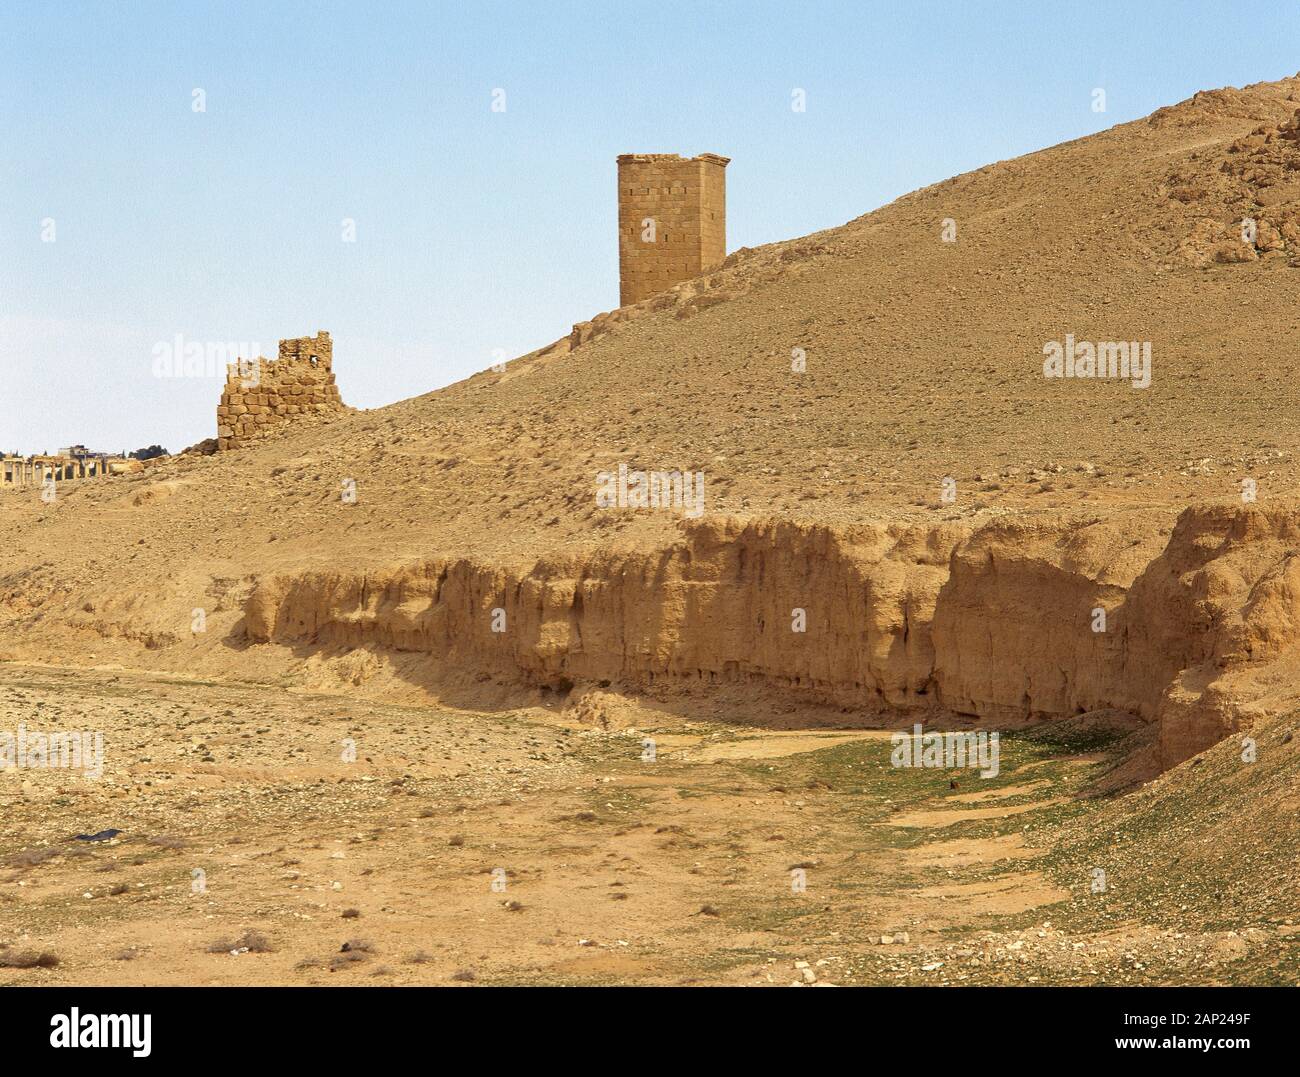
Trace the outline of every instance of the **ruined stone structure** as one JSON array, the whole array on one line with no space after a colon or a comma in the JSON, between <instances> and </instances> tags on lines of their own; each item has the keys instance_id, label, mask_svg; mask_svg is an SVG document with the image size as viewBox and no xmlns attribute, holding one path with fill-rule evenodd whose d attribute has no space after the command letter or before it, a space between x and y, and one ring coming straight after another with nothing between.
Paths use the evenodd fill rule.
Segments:
<instances>
[{"instance_id":1,"label":"ruined stone structure","mask_svg":"<svg viewBox=\"0 0 1300 1077\"><path fill-rule=\"evenodd\" d=\"M99 478L112 474L120 474L139 463L119 456L89 452L80 446L75 446L55 456L36 455L28 457L4 455L0 457L0 486L11 486L19 488L40 487L50 479L59 482L85 478Z\"/></svg>"},{"instance_id":2,"label":"ruined stone structure","mask_svg":"<svg viewBox=\"0 0 1300 1077\"><path fill-rule=\"evenodd\" d=\"M340 397L332 371L332 342L327 332L321 331L314 337L280 340L278 359L270 360L261 357L231 365L228 371L227 382L217 411L218 445L220 450L236 448L253 440L283 431L286 425L302 418L340 413L347 410Z\"/></svg>"},{"instance_id":3,"label":"ruined stone structure","mask_svg":"<svg viewBox=\"0 0 1300 1077\"><path fill-rule=\"evenodd\" d=\"M631 154L618 156L618 212L621 306L631 305L712 269L725 258L725 169L730 159L707 153L687 160L675 154Z\"/></svg>"}]
</instances>

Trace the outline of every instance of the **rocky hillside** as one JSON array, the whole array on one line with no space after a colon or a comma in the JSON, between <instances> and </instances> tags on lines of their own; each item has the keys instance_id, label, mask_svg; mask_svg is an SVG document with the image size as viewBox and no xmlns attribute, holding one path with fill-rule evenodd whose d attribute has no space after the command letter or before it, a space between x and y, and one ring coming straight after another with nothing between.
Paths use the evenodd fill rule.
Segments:
<instances>
[{"instance_id":1,"label":"rocky hillside","mask_svg":"<svg viewBox=\"0 0 1300 1077\"><path fill-rule=\"evenodd\" d=\"M527 685L577 692L622 688L681 696L724 690L789 706L817 699L864 715L950 711L997 724L1115 706L1160 723L1156 765L1169 765L1290 702L1296 680L1297 386L1290 370L1300 315L1300 78L1211 92L1100 134L950 179L827 232L730 256L721 270L639 305L578 323L571 338L444 390L214 456L171 459L140 475L65 486L51 507L29 492L0 491L0 653L55 662L149 666L392 694L450 690L488 695ZM702 475L701 511L608 506L597 499L603 475L620 469ZM1048 378L1043 367L1053 348L1106 355L1109 341L1150 349L1148 376ZM347 388L347 341L336 341L335 372Z\"/></svg>"}]
</instances>

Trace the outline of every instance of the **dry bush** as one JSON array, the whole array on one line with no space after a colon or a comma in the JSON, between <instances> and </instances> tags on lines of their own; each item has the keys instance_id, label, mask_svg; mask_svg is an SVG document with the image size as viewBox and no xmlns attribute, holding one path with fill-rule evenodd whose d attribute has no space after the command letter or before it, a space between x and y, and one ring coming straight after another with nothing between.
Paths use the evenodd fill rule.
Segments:
<instances>
[{"instance_id":1,"label":"dry bush","mask_svg":"<svg viewBox=\"0 0 1300 1077\"><path fill-rule=\"evenodd\" d=\"M0 968L28 969L33 968L53 968L59 965L60 961L56 955L50 952L22 951L0 953Z\"/></svg>"},{"instance_id":2,"label":"dry bush","mask_svg":"<svg viewBox=\"0 0 1300 1077\"><path fill-rule=\"evenodd\" d=\"M241 936L234 940L220 939L215 941L207 947L207 953L228 953L246 948L249 952L258 953L266 953L273 952L273 947L265 935L252 929L245 931Z\"/></svg>"},{"instance_id":3,"label":"dry bush","mask_svg":"<svg viewBox=\"0 0 1300 1077\"><path fill-rule=\"evenodd\" d=\"M62 853L58 848L45 848L24 850L12 856L8 862L9 866L17 868L28 868L37 866L57 857Z\"/></svg>"},{"instance_id":4,"label":"dry bush","mask_svg":"<svg viewBox=\"0 0 1300 1077\"><path fill-rule=\"evenodd\" d=\"M364 939L351 939L343 943L340 949L341 953L355 952L366 953L375 953L373 944L369 941Z\"/></svg>"}]
</instances>

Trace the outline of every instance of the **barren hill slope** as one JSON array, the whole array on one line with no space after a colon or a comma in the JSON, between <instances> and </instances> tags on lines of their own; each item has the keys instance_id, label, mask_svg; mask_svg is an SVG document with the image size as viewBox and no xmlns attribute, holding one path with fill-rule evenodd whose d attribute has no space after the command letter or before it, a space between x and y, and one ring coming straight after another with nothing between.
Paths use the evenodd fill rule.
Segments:
<instances>
[{"instance_id":1,"label":"barren hill slope","mask_svg":"<svg viewBox=\"0 0 1300 1077\"><path fill-rule=\"evenodd\" d=\"M172 459L139 476L65 486L53 507L28 492L0 492L0 652L79 664L115 662L325 685L345 682L387 692L456 680L461 691L530 682L570 691L598 710L600 688L723 691L887 713L947 710L1001 723L1117 706L1161 723L1158 762L1169 765L1293 698L1300 585L1291 566L1298 548L1296 388L1291 366L1300 313L1300 78L1199 95L1135 123L948 180L825 233L732 255L720 271L577 329L572 339L438 392L211 458ZM702 472L703 516L597 504L598 473L627 469ZM1150 343L1150 379L1044 377L1045 346L1068 341ZM357 482L358 504L340 499L344 479ZM1242 480L1255 481L1258 501L1242 502ZM346 394L346 342L335 363ZM191 632L193 610L202 608L207 630Z\"/></svg>"}]
</instances>

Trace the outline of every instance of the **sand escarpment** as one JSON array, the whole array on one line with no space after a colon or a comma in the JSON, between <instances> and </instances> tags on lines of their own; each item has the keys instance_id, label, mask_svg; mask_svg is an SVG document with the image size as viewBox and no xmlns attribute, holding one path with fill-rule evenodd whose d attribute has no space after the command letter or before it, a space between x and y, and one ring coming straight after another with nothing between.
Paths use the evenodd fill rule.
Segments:
<instances>
[{"instance_id":1,"label":"sand escarpment","mask_svg":"<svg viewBox=\"0 0 1300 1077\"><path fill-rule=\"evenodd\" d=\"M318 570L259 579L246 602L244 630L251 641L341 652L356 648L421 653L436 667L477 670L563 690L597 685L630 691L693 690L740 682L883 716L959 714L994 726L1117 708L1158 724L1158 765L1172 766L1247 723L1260 709L1267 672L1295 659L1300 636L1300 510L1215 506L1188 509L1175 519L1156 512L1117 519L1057 518L953 524L837 528L736 520L683 523L681 540L661 549L546 558L524 570L459 560L431 560L381 571Z\"/></svg>"}]
</instances>

